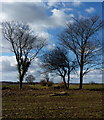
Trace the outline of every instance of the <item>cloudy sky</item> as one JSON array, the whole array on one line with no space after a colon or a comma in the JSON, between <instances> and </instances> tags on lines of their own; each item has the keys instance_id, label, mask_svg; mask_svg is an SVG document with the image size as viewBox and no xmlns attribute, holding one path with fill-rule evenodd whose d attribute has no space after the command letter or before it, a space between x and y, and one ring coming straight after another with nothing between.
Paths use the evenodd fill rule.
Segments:
<instances>
[{"instance_id":1,"label":"cloudy sky","mask_svg":"<svg viewBox=\"0 0 104 120\"><path fill-rule=\"evenodd\" d=\"M0 22L6 20L10 21L12 20L17 21L21 21L30 25L32 30L37 34L42 37L47 39L48 44L50 44L46 47L49 49L53 49L58 38L57 35L65 28L67 23L72 23L73 21L72 17L81 18L89 17L94 15L98 15L102 17L102 3L100 2L13 2L13 0L7 0L11 2L4 2L0 3L2 7L2 9L0 12ZM14 54L10 52L10 46L8 42L0 36L2 40L2 41L0 45L0 53L2 53L2 55L0 55L0 66L2 66L2 68L0 72L2 76L0 79L1 82L1 80L6 81L17 81L17 75L16 62ZM97 82L102 82L102 77L101 72L97 71L93 72L91 72L87 77L86 75L84 82L94 81ZM38 73L39 69L38 64L40 64L40 63L39 59L36 58L32 64L29 70L29 74L32 74L38 78L39 75ZM72 82L79 82L79 78L73 75L72 78L73 76ZM58 81L62 81L57 77L55 80ZM37 80L38 81L40 79L37 79ZM55 1L57 0L53 0Z\"/></svg>"}]
</instances>

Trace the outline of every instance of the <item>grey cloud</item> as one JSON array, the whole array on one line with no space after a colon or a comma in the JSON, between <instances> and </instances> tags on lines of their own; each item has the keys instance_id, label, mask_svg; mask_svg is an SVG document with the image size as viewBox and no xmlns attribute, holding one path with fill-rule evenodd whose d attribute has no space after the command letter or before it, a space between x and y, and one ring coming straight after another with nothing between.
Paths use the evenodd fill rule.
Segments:
<instances>
[{"instance_id":1,"label":"grey cloud","mask_svg":"<svg viewBox=\"0 0 104 120\"><path fill-rule=\"evenodd\" d=\"M48 39L48 41L50 41L52 36L49 32L48 34L48 29L53 29L59 27L63 27L65 26L67 21L70 20L72 14L69 15L65 14L65 13L61 8L60 10L53 8L54 9L49 9L46 5L41 2L42 3L35 3L37 2L33 3L32 2L28 3L30 2L24 3L26 2L22 2L20 3L16 2L11 4L5 3L4 2L2 7L3 9L3 14L5 14L5 18L4 21L5 19L8 20L21 21L29 24L33 31L38 35L43 38ZM2 42L2 47L1 45L2 49L4 45L4 42ZM4 48L3 51L6 51ZM8 44L5 45L9 46Z\"/></svg>"},{"instance_id":2,"label":"grey cloud","mask_svg":"<svg viewBox=\"0 0 104 120\"><path fill-rule=\"evenodd\" d=\"M0 66L2 66L2 69L0 69L0 73L2 74L2 80L5 81L18 81L17 77L18 75L17 68L16 67L16 63L15 56L3 56L1 57L0 58ZM40 80L40 76L39 73L40 69L39 65L40 61L37 60L33 62L30 67L27 73L28 74L32 74L36 77L38 81Z\"/></svg>"},{"instance_id":3,"label":"grey cloud","mask_svg":"<svg viewBox=\"0 0 104 120\"><path fill-rule=\"evenodd\" d=\"M17 71L16 66L17 65L13 66L12 66L10 61L2 61L2 72L16 72Z\"/></svg>"},{"instance_id":4,"label":"grey cloud","mask_svg":"<svg viewBox=\"0 0 104 120\"><path fill-rule=\"evenodd\" d=\"M42 21L45 19L46 19L47 15L46 12L46 8L44 6L34 3L29 2L31 3L17 3L19 2L11 4L3 3L2 9L3 7L3 11L2 12L7 14L9 19L12 20L23 21L28 22L32 22L36 21L39 22L39 20Z\"/></svg>"},{"instance_id":5,"label":"grey cloud","mask_svg":"<svg viewBox=\"0 0 104 120\"><path fill-rule=\"evenodd\" d=\"M15 71L14 74L10 72L8 73L9 72L4 73L6 72L2 72L2 81L10 81L17 82L18 81L17 74Z\"/></svg>"},{"instance_id":6,"label":"grey cloud","mask_svg":"<svg viewBox=\"0 0 104 120\"><path fill-rule=\"evenodd\" d=\"M54 9L50 11L50 9L42 3L35 3L29 2L31 3L27 3L23 2L25 3L15 3L11 4L3 3L3 11L2 11L6 16L7 14L7 20L14 20L21 21L32 24L32 26L36 26L37 29L43 29L41 28L45 29L50 28L61 27L65 25L62 25L67 23L65 23L68 19L70 20L71 15L66 15L63 10L59 9L61 10ZM49 12L51 13L49 16Z\"/></svg>"},{"instance_id":7,"label":"grey cloud","mask_svg":"<svg viewBox=\"0 0 104 120\"><path fill-rule=\"evenodd\" d=\"M14 59L13 58L9 59L9 57L5 57L7 56L1 58L0 56L0 63L2 67L0 68L2 68L0 72L2 77L1 76L2 81L17 81L17 71L16 64L14 64ZM12 64L13 62L13 66ZM1 59L2 59L2 60L1 61ZM1 81L1 80L0 79L0 81Z\"/></svg>"}]
</instances>

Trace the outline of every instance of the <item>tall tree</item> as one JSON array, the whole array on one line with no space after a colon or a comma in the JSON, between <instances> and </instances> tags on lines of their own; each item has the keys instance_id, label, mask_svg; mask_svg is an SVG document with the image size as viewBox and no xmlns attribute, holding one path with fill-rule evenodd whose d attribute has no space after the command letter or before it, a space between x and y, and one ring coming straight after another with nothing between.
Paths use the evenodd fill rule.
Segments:
<instances>
[{"instance_id":1,"label":"tall tree","mask_svg":"<svg viewBox=\"0 0 104 120\"><path fill-rule=\"evenodd\" d=\"M23 23L17 22L13 22L14 21L10 22L3 22L2 25L2 32L4 37L11 45L12 51L15 55L17 63L17 66L19 77L20 88L22 88L22 82L26 73L27 72L29 67L31 63L45 45L45 40L41 39L36 35L35 36L33 32L30 28L29 25L27 25Z\"/></svg>"},{"instance_id":2,"label":"tall tree","mask_svg":"<svg viewBox=\"0 0 104 120\"><path fill-rule=\"evenodd\" d=\"M66 89L67 89L69 88L70 74L74 69L75 71L76 66L76 62L75 60L73 61L70 60L68 54L68 52L64 49L57 47L56 48L50 51L47 51L42 57L42 68L43 66L46 70L46 71L50 72L54 72L60 76L62 77L60 78L62 78Z\"/></svg>"},{"instance_id":3,"label":"tall tree","mask_svg":"<svg viewBox=\"0 0 104 120\"><path fill-rule=\"evenodd\" d=\"M59 41L61 45L65 45L64 46L72 51L76 57L77 61L79 65L80 71L80 89L82 89L83 79L84 75L88 73L91 70L97 68L99 68L100 63L99 62L101 58L99 57L100 53L99 55L101 49L101 45L98 39L97 38L96 33L102 28L104 24L103 21L100 20L100 17L96 16L94 16L90 18L82 19L78 20L74 19L75 20L74 23L70 24L71 23L67 24L67 28L64 31L64 32L59 35Z\"/></svg>"}]
</instances>

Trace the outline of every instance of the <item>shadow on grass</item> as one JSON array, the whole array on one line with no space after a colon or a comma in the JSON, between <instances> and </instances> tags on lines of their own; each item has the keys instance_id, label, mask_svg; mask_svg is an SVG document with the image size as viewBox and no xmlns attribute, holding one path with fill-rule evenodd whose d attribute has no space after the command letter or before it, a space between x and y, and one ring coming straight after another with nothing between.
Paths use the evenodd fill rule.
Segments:
<instances>
[{"instance_id":1,"label":"shadow on grass","mask_svg":"<svg viewBox=\"0 0 104 120\"><path fill-rule=\"evenodd\" d=\"M104 120L104 118L98 119L100 118L39 118L41 119L28 118L24 119L26 118L14 118L16 119L10 118L3 118L0 120Z\"/></svg>"}]
</instances>

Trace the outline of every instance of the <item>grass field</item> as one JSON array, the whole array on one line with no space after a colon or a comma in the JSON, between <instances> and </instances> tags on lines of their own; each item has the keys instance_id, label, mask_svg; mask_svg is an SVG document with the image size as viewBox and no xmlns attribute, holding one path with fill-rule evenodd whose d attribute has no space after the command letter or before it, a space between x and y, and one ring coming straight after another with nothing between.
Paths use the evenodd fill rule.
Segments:
<instances>
[{"instance_id":1,"label":"grass field","mask_svg":"<svg viewBox=\"0 0 104 120\"><path fill-rule=\"evenodd\" d=\"M42 87L39 85L33 85L27 86L26 84L23 88L23 90L19 90L18 87L18 85L15 85L3 86L9 88L7 89L2 90L2 119L9 120L27 120L31 119L36 120L59 120L57 119L64 120L75 120L80 119L85 120L94 119L98 120L100 119L104 119L103 115L103 111L102 98L103 92L102 85L94 84L96 85L85 85L83 86L83 90L78 90L79 85L71 85L69 90L61 89L55 89L52 87L50 88L46 87ZM65 92L68 94L64 96L62 96L58 95L54 96L51 95L60 92Z\"/></svg>"}]
</instances>

